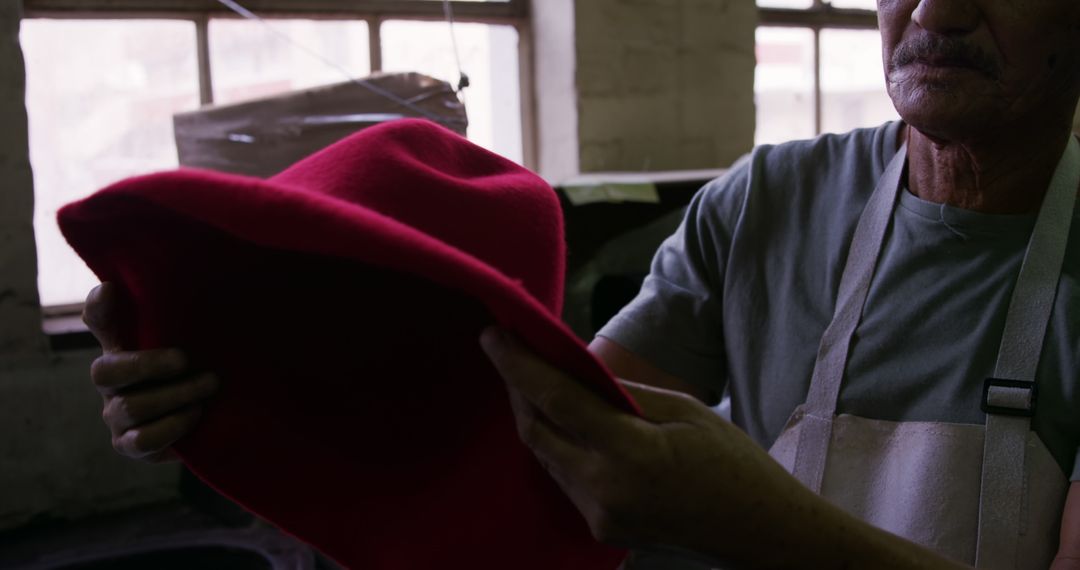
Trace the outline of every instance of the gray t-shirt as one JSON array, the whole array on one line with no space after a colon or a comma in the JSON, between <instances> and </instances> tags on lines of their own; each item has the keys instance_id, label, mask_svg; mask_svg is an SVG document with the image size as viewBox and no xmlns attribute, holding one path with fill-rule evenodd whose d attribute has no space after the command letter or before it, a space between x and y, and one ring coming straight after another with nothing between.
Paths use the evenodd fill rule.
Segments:
<instances>
[{"instance_id":1,"label":"gray t-shirt","mask_svg":"<svg viewBox=\"0 0 1080 570\"><path fill-rule=\"evenodd\" d=\"M900 122L876 128L756 149L721 178L706 185L693 200L681 227L661 245L639 296L599 332L671 374L718 393L730 390L733 421L765 448L773 445L794 409L805 400L820 338L831 318L841 275L857 220L887 163L896 154ZM1035 215L991 215L930 203L904 191L889 229L860 324L854 338L839 401L838 412L891 421L927 421L984 424L980 403L984 380L992 374L1009 301L1035 219ZM1040 394L1033 425L1067 476L1080 481L1080 245L1080 224L1073 226L1053 313L1037 373Z\"/></svg>"}]
</instances>

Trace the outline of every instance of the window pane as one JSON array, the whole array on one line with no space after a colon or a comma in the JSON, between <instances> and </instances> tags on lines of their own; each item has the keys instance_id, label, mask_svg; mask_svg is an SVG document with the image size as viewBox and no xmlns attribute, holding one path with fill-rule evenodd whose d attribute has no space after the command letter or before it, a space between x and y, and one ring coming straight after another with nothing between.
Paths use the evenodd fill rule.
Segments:
<instances>
[{"instance_id":1,"label":"window pane","mask_svg":"<svg viewBox=\"0 0 1080 570\"><path fill-rule=\"evenodd\" d=\"M522 145L517 31L511 26L464 23L455 26L462 67L472 85L463 92L469 120L468 137L477 144L517 162L522 162ZM449 26L444 22L386 21L381 28L383 66L386 71L416 71L447 81L454 87L458 82L458 73L453 52Z\"/></svg>"},{"instance_id":2,"label":"window pane","mask_svg":"<svg viewBox=\"0 0 1080 570\"><path fill-rule=\"evenodd\" d=\"M834 30L823 30L821 34L822 82L822 110L823 130L830 132L844 132L858 127L875 126L898 116L886 91L882 64L880 34L876 31Z\"/></svg>"},{"instance_id":3,"label":"window pane","mask_svg":"<svg viewBox=\"0 0 1080 570\"><path fill-rule=\"evenodd\" d=\"M246 20L217 19L210 21L209 34L212 79L215 104L241 101L319 85L339 82L368 75L370 71L368 28L365 21L307 20L269 20L269 26ZM330 62L325 63L304 48Z\"/></svg>"},{"instance_id":4,"label":"window pane","mask_svg":"<svg viewBox=\"0 0 1080 570\"><path fill-rule=\"evenodd\" d=\"M814 41L813 32L808 29L767 27L758 27L756 34L757 64L755 78L755 99L757 110L756 144L775 143L796 139L813 137L814 133L813 57Z\"/></svg>"},{"instance_id":5,"label":"window pane","mask_svg":"<svg viewBox=\"0 0 1080 570\"><path fill-rule=\"evenodd\" d=\"M877 0L831 0L831 5L837 8L861 9L872 10L877 10Z\"/></svg>"},{"instance_id":6,"label":"window pane","mask_svg":"<svg viewBox=\"0 0 1080 570\"><path fill-rule=\"evenodd\" d=\"M26 57L30 150L35 186L35 226L39 263L39 287L43 306L81 302L96 280L63 239L54 219L59 206L83 197L118 179L178 165L172 129L172 114L198 107L198 81L194 24L189 22L125 20L110 21L48 20L23 20L20 38Z\"/></svg>"},{"instance_id":7,"label":"window pane","mask_svg":"<svg viewBox=\"0 0 1080 570\"><path fill-rule=\"evenodd\" d=\"M800 9L811 8L813 4L813 0L757 0L757 4L759 7L772 8L798 8Z\"/></svg>"}]
</instances>

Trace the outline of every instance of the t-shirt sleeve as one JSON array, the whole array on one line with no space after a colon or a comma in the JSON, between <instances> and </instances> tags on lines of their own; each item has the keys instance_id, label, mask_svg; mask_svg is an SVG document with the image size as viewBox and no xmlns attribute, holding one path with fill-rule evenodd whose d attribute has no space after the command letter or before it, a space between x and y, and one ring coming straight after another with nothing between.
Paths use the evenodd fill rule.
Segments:
<instances>
[{"instance_id":1,"label":"t-shirt sleeve","mask_svg":"<svg viewBox=\"0 0 1080 570\"><path fill-rule=\"evenodd\" d=\"M664 371L692 384L721 394L726 383L722 317L722 283L730 236L745 194L747 160L741 160L723 177L708 184L694 197L680 226L660 247L653 259L650 272L637 296L597 333L629 350Z\"/></svg>"}]
</instances>

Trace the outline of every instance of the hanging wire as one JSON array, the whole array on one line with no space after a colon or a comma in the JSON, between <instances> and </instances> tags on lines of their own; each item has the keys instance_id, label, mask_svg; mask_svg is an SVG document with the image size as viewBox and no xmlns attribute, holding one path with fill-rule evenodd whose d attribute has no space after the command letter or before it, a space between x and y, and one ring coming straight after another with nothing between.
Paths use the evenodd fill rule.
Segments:
<instances>
[{"instance_id":1,"label":"hanging wire","mask_svg":"<svg viewBox=\"0 0 1080 570\"><path fill-rule=\"evenodd\" d=\"M348 70L295 40L287 34L279 30L257 15L234 0L216 0L222 5L241 16L259 24L276 36L315 59L338 72L348 81L357 85L412 111L425 118L445 125L458 124L460 120L453 118L446 118L431 112L369 81L355 78Z\"/></svg>"},{"instance_id":2,"label":"hanging wire","mask_svg":"<svg viewBox=\"0 0 1080 570\"><path fill-rule=\"evenodd\" d=\"M456 35L456 29L452 6L450 0L443 0L444 14L448 24L452 48L459 77L457 90L460 94L466 88L470 86L470 80L467 74L463 70Z\"/></svg>"}]
</instances>

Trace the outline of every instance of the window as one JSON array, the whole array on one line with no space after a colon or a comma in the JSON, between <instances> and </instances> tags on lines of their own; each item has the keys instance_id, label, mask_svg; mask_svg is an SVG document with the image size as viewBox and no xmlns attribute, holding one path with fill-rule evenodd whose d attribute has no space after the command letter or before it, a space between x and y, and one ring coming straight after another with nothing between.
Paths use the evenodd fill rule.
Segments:
<instances>
[{"instance_id":1,"label":"window","mask_svg":"<svg viewBox=\"0 0 1080 570\"><path fill-rule=\"evenodd\" d=\"M842 132L859 127L873 126L898 117L886 92L875 9L877 0L758 0L760 15L756 49L758 60L755 88L757 115L756 144L782 142L788 140L811 137L824 132Z\"/></svg>"},{"instance_id":2,"label":"window","mask_svg":"<svg viewBox=\"0 0 1080 570\"><path fill-rule=\"evenodd\" d=\"M457 25L456 39L463 69L467 71L472 85L463 95L469 115L469 138L479 144L520 162L522 154L521 110L520 98L504 96L516 91L521 83L517 56L518 32L513 26L462 23ZM437 22L390 20L382 24L383 68L387 71L418 71L436 77L456 78L457 74L450 37L445 31L445 24ZM425 37L427 41L416 41Z\"/></svg>"},{"instance_id":3,"label":"window","mask_svg":"<svg viewBox=\"0 0 1080 570\"><path fill-rule=\"evenodd\" d=\"M266 24L241 18L223 7L208 11L215 3L174 0L26 0L21 35L27 70L27 105L36 202L35 213L41 303L54 315L82 302L96 279L64 241L55 222L57 208L127 176L177 167L171 115L212 103L231 103L366 75L374 71L418 71L458 84L458 74L441 0L321 0L316 12L306 0L239 0L265 20ZM477 143L514 160L528 164L526 138L531 117L522 110L522 81L529 72L518 45L527 36L527 0L454 0L456 38L462 66L472 85L463 92L470 118L469 137Z\"/></svg>"},{"instance_id":4,"label":"window","mask_svg":"<svg viewBox=\"0 0 1080 570\"><path fill-rule=\"evenodd\" d=\"M27 75L27 107L35 191L35 230L38 252L40 298L45 305L81 302L96 279L62 238L55 220L57 210L66 203L85 196L109 183L134 174L175 167L177 162L171 119L174 112L196 109L200 105L195 30L191 23L153 20L105 21L29 20L22 23L21 41L25 52Z\"/></svg>"},{"instance_id":5,"label":"window","mask_svg":"<svg viewBox=\"0 0 1080 570\"><path fill-rule=\"evenodd\" d=\"M352 77L363 77L371 72L368 25L366 21L332 20L275 19L270 24L273 29L250 20L214 18L208 22L210 64L214 104L227 104L319 85L340 82L345 78L342 70ZM285 35L328 60L325 64L287 42L278 33Z\"/></svg>"}]
</instances>

